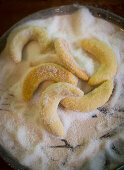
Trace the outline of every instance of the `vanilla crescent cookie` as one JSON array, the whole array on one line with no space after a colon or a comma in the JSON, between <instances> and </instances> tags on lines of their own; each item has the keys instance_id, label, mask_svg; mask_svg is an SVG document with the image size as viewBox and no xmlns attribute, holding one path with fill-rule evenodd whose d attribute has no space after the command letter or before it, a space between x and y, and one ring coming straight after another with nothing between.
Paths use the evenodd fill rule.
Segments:
<instances>
[{"instance_id":1,"label":"vanilla crescent cookie","mask_svg":"<svg viewBox=\"0 0 124 170\"><path fill-rule=\"evenodd\" d=\"M60 60L64 66L66 68L73 73L78 77L84 80L88 80L88 76L84 70L80 68L73 58L73 57L65 40L58 38L56 38L54 43L56 52L60 59Z\"/></svg>"},{"instance_id":2,"label":"vanilla crescent cookie","mask_svg":"<svg viewBox=\"0 0 124 170\"><path fill-rule=\"evenodd\" d=\"M101 41L93 39L83 39L82 41L82 45L83 49L87 51L96 57L96 58L101 64L101 65L97 72L92 76L91 77L88 82L89 85L94 86L98 85L109 79L110 79L116 74L117 68L117 62L116 57L114 52L108 45Z\"/></svg>"},{"instance_id":3,"label":"vanilla crescent cookie","mask_svg":"<svg viewBox=\"0 0 124 170\"><path fill-rule=\"evenodd\" d=\"M23 99L26 101L29 101L31 99L34 92L40 83L46 80L52 80L56 82L65 82L70 83L74 85L77 85L77 79L73 74L62 67L56 64L50 63L45 63L33 68L29 71L24 79L23 83L22 92Z\"/></svg>"},{"instance_id":4,"label":"vanilla crescent cookie","mask_svg":"<svg viewBox=\"0 0 124 170\"><path fill-rule=\"evenodd\" d=\"M60 120L57 114L57 108L60 101L64 98L68 96L83 96L84 93L78 88L73 85L72 85L68 83L62 82L58 82L60 83L55 83L50 86L42 93L41 98L41 104L40 102L41 108L41 118L46 129L51 133L56 136L63 137L65 133L65 129Z\"/></svg>"},{"instance_id":5,"label":"vanilla crescent cookie","mask_svg":"<svg viewBox=\"0 0 124 170\"><path fill-rule=\"evenodd\" d=\"M29 41L34 40L38 41L40 45L41 51L45 50L48 45L50 42L48 35L46 31L43 27L33 26L22 26L24 27L19 27L14 29L9 35L7 41L6 49L8 50L8 53L16 63L17 63L21 62L22 56L22 52L23 48Z\"/></svg>"},{"instance_id":6,"label":"vanilla crescent cookie","mask_svg":"<svg viewBox=\"0 0 124 170\"><path fill-rule=\"evenodd\" d=\"M108 100L112 93L113 88L113 84L112 81L108 80L107 80L98 87L96 88L92 91L82 97L68 97L61 101L61 104L65 107L70 110L73 110L83 112L88 112L94 110L99 107L105 104Z\"/></svg>"}]
</instances>

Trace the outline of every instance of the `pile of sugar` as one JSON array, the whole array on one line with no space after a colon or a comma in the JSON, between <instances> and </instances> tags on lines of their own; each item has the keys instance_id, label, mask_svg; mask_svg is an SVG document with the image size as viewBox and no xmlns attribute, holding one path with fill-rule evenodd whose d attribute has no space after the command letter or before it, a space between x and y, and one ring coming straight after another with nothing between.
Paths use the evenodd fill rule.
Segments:
<instances>
[{"instance_id":1,"label":"pile of sugar","mask_svg":"<svg viewBox=\"0 0 124 170\"><path fill-rule=\"evenodd\" d=\"M0 142L6 149L10 151L12 155L16 157L22 164L34 169L69 169L80 166L87 161L91 157L90 165L87 169L93 169L96 161L97 163L98 158L91 158L101 151L101 145L107 146L106 145L107 140L103 141L99 140L98 138L94 138L95 135L89 132L94 128L94 132L98 137L103 134L103 129L107 130L116 127L116 123L119 124L119 120L109 118L104 120L104 116L101 116L98 110L88 113L83 113L72 111L67 110L59 106L57 112L67 132L64 139L68 141L70 145L70 148L55 148L52 146L61 146L65 144L62 140L49 134L44 128L40 120L39 109L41 91L39 89L32 100L28 103L23 102L21 99L8 99L11 104L11 109L13 114L7 115L9 113L2 113L0 120L0 133L1 135ZM101 40L110 46L114 51L117 57L119 65L118 72L115 78L117 85L116 91L112 99L108 102L107 106L112 107L121 103L124 95L121 91L122 83L124 83L123 73L124 63L123 65L124 57L124 46L122 45L124 42L124 33L117 27L112 24L100 19L93 17L86 7L70 15L56 16L44 20L40 20L30 21L24 25L35 25L45 27L48 32L52 38L60 37L64 39L68 42L73 55L78 64L87 71L88 74L91 75L95 72L98 65L98 63L95 63L93 59L89 57L87 53L83 51L81 46L79 42L84 38L93 38ZM35 41L34 44L30 43L26 48L28 49L28 53L23 55L28 59L28 63L32 62L33 55L30 59L30 53L34 52L39 54L39 49L37 44ZM0 80L6 84L9 74L6 76L6 71L10 68L12 64L10 60L7 60L8 64L2 59L3 60L2 64L5 63L5 67L1 68ZM22 62L22 65L20 65L20 69L24 75L27 71L26 69L29 69L25 62ZM82 136L86 134L93 136L93 139L89 140L87 146L85 143L85 139L82 139ZM103 121L99 122L96 119L96 127L94 122L92 126L92 123L95 118L92 119L90 118L96 114L100 120L103 119ZM98 164L99 169L102 169L105 155L102 153L103 162ZM0 94L6 96L0 99L3 104L7 94L0 92ZM82 121L88 128L83 131L84 125L80 126ZM15 71L17 71L19 66L15 66L13 63ZM14 86L15 94L18 94L18 90ZM20 81L16 74L14 81L15 80ZM83 86L84 84L82 81L79 86ZM21 74L20 78L23 78L23 74ZM12 75L15 75L10 73L12 80ZM77 145L81 145L79 149ZM91 122L91 125L86 123ZM86 88L88 86L85 83ZM34 59L35 62L36 55ZM73 149L71 148L73 145ZM81 88L85 89L84 87ZM25 67L24 71L23 69Z\"/></svg>"}]
</instances>

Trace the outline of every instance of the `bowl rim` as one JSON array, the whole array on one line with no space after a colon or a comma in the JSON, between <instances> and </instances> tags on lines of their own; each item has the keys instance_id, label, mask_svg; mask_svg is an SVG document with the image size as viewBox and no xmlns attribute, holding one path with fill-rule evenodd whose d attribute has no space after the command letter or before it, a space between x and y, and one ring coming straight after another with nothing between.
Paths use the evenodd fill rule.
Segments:
<instances>
[{"instance_id":1,"label":"bowl rim","mask_svg":"<svg viewBox=\"0 0 124 170\"><path fill-rule=\"evenodd\" d=\"M88 8L93 15L94 16L100 18L101 18L118 26L123 29L124 29L124 18L109 11L99 8L93 6L85 5L75 4L71 4L73 5L68 5L58 6L41 10L40 10L25 17L20 20L7 30L0 38L0 44L2 44L0 47L0 52L2 51L6 43L6 40L8 36L12 29L13 29L21 24L31 20L46 18L51 17L51 12L53 16L54 15L60 15L72 13L77 10L85 7ZM19 170L29 170L29 168L20 164L18 160L11 155L0 143L0 156L8 165L14 169ZM117 168L117 170L121 170L121 167L124 168L124 165L121 165L123 166ZM39 15L43 15L40 18L39 17Z\"/></svg>"}]
</instances>

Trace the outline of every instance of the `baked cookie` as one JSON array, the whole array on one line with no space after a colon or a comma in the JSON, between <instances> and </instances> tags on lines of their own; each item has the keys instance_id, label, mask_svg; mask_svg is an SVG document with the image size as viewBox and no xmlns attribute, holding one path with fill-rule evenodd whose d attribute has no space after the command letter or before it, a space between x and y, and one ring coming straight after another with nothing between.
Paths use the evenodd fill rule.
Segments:
<instances>
[{"instance_id":1,"label":"baked cookie","mask_svg":"<svg viewBox=\"0 0 124 170\"><path fill-rule=\"evenodd\" d=\"M117 68L117 60L114 52L108 45L101 41L93 39L83 39L82 41L82 45L83 49L87 51L96 57L96 58L101 64L101 65L97 72L92 76L90 78L88 82L89 85L94 86L98 85L109 79L110 79L116 74Z\"/></svg>"}]
</instances>

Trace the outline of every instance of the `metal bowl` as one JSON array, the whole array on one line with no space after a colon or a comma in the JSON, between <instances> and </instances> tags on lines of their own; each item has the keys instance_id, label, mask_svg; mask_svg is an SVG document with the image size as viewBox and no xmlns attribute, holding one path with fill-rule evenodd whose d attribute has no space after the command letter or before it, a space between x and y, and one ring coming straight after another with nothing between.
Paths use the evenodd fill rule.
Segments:
<instances>
[{"instance_id":1,"label":"metal bowl","mask_svg":"<svg viewBox=\"0 0 124 170\"><path fill-rule=\"evenodd\" d=\"M4 33L2 37L0 37L0 52L2 51L5 46L7 37L12 29L21 24L31 20L42 19L49 18L49 17L57 15L70 14L83 7L85 7L83 6L73 4L75 5L60 6L51 8L44 10L39 11L28 16L23 19L15 24L15 25L11 27L8 31ZM102 9L93 7L91 6L85 6L86 7L90 10L93 15L93 16L105 19L106 20L117 25L121 28L124 29L124 18L121 17L117 15ZM19 163L19 161L15 159L17 158L12 157L12 155L0 145L0 155L9 165L15 169L20 170L29 170L29 168L25 167ZM124 165L120 166L122 167L117 168L117 170L122 170L124 169Z\"/></svg>"}]
</instances>

